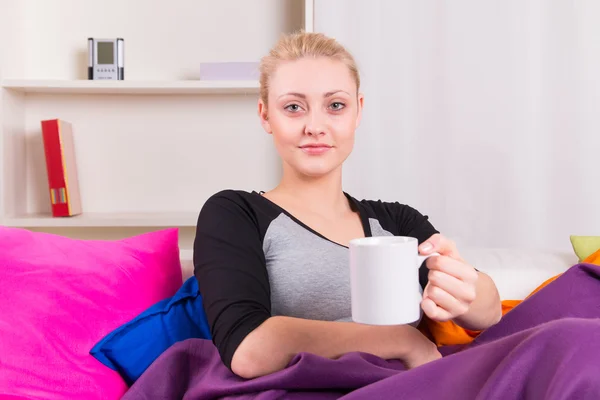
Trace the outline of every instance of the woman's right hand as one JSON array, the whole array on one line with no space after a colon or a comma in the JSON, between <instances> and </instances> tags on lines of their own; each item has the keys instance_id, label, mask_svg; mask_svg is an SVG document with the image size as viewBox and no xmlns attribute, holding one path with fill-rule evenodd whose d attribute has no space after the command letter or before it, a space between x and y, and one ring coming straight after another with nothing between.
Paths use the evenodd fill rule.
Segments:
<instances>
[{"instance_id":1,"label":"woman's right hand","mask_svg":"<svg viewBox=\"0 0 600 400\"><path fill-rule=\"evenodd\" d=\"M409 328L411 334L407 335L405 333L403 338L408 348L408 350L402 358L403 362L408 369L411 369L438 359L443 358L437 346L417 329L411 326L406 326L403 328Z\"/></svg>"}]
</instances>

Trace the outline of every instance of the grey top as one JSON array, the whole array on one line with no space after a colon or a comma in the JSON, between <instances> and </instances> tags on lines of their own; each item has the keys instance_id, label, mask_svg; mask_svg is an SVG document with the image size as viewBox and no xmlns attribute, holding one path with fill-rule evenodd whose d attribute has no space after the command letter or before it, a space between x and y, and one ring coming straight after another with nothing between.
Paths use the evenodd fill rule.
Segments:
<instances>
[{"instance_id":1,"label":"grey top","mask_svg":"<svg viewBox=\"0 0 600 400\"><path fill-rule=\"evenodd\" d=\"M271 292L271 314L318 320L337 321L351 321L349 259L348 249L316 235L298 224L283 212L269 225L263 241L263 247ZM391 233L382 228L378 220L369 217L369 223L372 236L391 236Z\"/></svg>"},{"instance_id":2,"label":"grey top","mask_svg":"<svg viewBox=\"0 0 600 400\"><path fill-rule=\"evenodd\" d=\"M213 195L204 205L199 215L194 246L194 267L213 339L225 364L230 367L233 354L245 336L271 316L284 316L325 321L351 321L349 260L348 248L329 239L309 227L289 213L257 192L226 190ZM365 237L391 235L416 237L420 244L438 231L431 225L427 217L411 207L399 203L356 199L346 193L351 208L360 215ZM420 270L420 284L423 289L427 282L427 269L422 266Z\"/></svg>"}]
</instances>

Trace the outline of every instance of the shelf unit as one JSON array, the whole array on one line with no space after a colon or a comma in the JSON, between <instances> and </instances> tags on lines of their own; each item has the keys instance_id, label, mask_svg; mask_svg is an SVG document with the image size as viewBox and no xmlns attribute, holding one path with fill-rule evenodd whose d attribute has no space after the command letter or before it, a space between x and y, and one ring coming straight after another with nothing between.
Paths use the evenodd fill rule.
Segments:
<instances>
[{"instance_id":1,"label":"shelf unit","mask_svg":"<svg viewBox=\"0 0 600 400\"><path fill-rule=\"evenodd\" d=\"M197 67L201 62L222 61L258 61L284 31L313 30L314 0L259 0L249 3L242 2L233 10L225 3L206 0L176 0L151 6L143 0L107 0L101 10L87 8L78 0L6 0L0 0L0 121L0 225L41 230L68 229L182 227L191 235L203 202L216 191L232 187L251 190L273 186L279 177L278 160L269 138L260 127L256 113L259 86L258 81L202 81L197 78ZM51 217L41 135L40 120L52 118L65 119L73 124L76 155L84 213L76 217L56 218ZM124 37L126 79L122 81L87 81L87 37Z\"/></svg>"},{"instance_id":2,"label":"shelf unit","mask_svg":"<svg viewBox=\"0 0 600 400\"><path fill-rule=\"evenodd\" d=\"M6 79L1 84L2 88L24 93L69 94L185 94L254 94L259 92L259 81L138 81L104 81L82 80L30 80Z\"/></svg>"}]
</instances>

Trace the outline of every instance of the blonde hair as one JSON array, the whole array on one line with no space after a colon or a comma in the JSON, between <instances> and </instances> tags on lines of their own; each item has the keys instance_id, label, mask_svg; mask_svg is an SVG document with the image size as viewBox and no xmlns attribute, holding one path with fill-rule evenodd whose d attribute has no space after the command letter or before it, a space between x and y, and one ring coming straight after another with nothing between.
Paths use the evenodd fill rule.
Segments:
<instances>
[{"instance_id":1,"label":"blonde hair","mask_svg":"<svg viewBox=\"0 0 600 400\"><path fill-rule=\"evenodd\" d=\"M260 73L260 97L266 106L269 89L269 79L275 71L280 61L294 61L306 57L311 57L315 58L322 57L332 58L341 61L347 66L356 84L357 92L361 84L358 69L354 59L347 49L334 39L326 36L321 33L313 33L301 31L294 33L283 35L267 55L262 58L259 69Z\"/></svg>"}]
</instances>

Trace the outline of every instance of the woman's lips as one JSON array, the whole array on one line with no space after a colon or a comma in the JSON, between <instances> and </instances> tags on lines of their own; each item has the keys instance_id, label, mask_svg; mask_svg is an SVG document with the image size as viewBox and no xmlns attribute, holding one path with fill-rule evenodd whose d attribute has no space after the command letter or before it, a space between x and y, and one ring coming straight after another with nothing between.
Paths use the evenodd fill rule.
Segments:
<instances>
[{"instance_id":1,"label":"woman's lips","mask_svg":"<svg viewBox=\"0 0 600 400\"><path fill-rule=\"evenodd\" d=\"M300 149L307 154L312 155L318 155L323 154L332 149L332 146L323 144L318 144L312 145L313 144L309 145L300 146Z\"/></svg>"}]
</instances>

